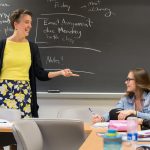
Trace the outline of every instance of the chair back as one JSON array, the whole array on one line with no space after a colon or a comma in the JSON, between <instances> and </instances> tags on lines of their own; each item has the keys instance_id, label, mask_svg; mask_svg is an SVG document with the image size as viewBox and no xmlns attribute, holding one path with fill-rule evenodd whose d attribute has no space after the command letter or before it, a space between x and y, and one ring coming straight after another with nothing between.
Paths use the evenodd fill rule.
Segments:
<instances>
[{"instance_id":1,"label":"chair back","mask_svg":"<svg viewBox=\"0 0 150 150\"><path fill-rule=\"evenodd\" d=\"M34 119L40 129L43 136L44 144L44 149L42 150L75 150L79 149L79 148L85 139L84 130L84 126L83 122L79 120L55 119Z\"/></svg>"},{"instance_id":2,"label":"chair back","mask_svg":"<svg viewBox=\"0 0 150 150\"><path fill-rule=\"evenodd\" d=\"M15 139L17 143L17 150L43 150L43 138L39 128L34 120L22 120L24 119L16 121L13 124L13 132Z\"/></svg>"}]
</instances>

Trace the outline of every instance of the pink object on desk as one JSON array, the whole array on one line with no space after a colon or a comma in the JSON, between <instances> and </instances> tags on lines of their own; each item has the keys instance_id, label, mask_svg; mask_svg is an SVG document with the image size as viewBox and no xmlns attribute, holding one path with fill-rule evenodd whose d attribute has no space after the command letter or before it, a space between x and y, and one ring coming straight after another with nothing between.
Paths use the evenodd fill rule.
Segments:
<instances>
[{"instance_id":1,"label":"pink object on desk","mask_svg":"<svg viewBox=\"0 0 150 150\"><path fill-rule=\"evenodd\" d=\"M114 129L118 131L127 131L127 120L110 120L109 123L108 128L110 129Z\"/></svg>"}]
</instances>

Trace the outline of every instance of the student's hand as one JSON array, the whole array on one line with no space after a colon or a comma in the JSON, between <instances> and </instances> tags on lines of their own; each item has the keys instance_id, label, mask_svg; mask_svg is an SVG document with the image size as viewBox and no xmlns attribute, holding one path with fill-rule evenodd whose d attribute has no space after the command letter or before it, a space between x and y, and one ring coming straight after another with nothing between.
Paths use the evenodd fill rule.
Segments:
<instances>
[{"instance_id":1,"label":"student's hand","mask_svg":"<svg viewBox=\"0 0 150 150\"><path fill-rule=\"evenodd\" d=\"M138 124L141 125L143 124L143 119L139 118L138 119Z\"/></svg>"},{"instance_id":2,"label":"student's hand","mask_svg":"<svg viewBox=\"0 0 150 150\"><path fill-rule=\"evenodd\" d=\"M93 115L92 118L92 122L93 124L99 122L104 122L104 118L102 116L98 115Z\"/></svg>"},{"instance_id":3,"label":"student's hand","mask_svg":"<svg viewBox=\"0 0 150 150\"><path fill-rule=\"evenodd\" d=\"M117 112L119 113L118 117L118 120L125 120L126 117L132 114L134 114L134 111L133 113L134 110L122 110Z\"/></svg>"},{"instance_id":4,"label":"student's hand","mask_svg":"<svg viewBox=\"0 0 150 150\"><path fill-rule=\"evenodd\" d=\"M62 71L61 69L61 74L66 77L75 76L80 76L78 74L74 74L70 69L63 69Z\"/></svg>"}]
</instances>

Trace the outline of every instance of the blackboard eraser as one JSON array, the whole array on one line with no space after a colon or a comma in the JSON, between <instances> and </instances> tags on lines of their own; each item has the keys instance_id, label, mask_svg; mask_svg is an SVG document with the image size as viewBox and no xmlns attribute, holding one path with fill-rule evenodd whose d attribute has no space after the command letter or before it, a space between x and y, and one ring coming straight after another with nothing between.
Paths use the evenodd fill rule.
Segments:
<instances>
[{"instance_id":1,"label":"blackboard eraser","mask_svg":"<svg viewBox=\"0 0 150 150\"><path fill-rule=\"evenodd\" d=\"M60 90L48 90L48 93L60 93Z\"/></svg>"}]
</instances>

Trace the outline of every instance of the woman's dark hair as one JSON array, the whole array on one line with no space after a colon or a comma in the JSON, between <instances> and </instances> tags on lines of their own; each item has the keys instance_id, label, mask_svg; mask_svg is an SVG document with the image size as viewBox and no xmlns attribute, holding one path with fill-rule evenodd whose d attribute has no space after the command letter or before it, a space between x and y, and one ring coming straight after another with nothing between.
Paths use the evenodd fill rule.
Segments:
<instances>
[{"instance_id":1,"label":"woman's dark hair","mask_svg":"<svg viewBox=\"0 0 150 150\"><path fill-rule=\"evenodd\" d=\"M20 18L20 16L26 14L24 15L28 15L32 17L32 14L29 10L25 9L18 9L14 10L11 14L9 18L10 20L11 25L14 30L15 26L14 28L14 22L18 22Z\"/></svg>"},{"instance_id":2,"label":"woman's dark hair","mask_svg":"<svg viewBox=\"0 0 150 150\"><path fill-rule=\"evenodd\" d=\"M150 90L150 77L148 73L145 69L141 68L135 68L137 69L133 69L128 72L132 72L133 73L136 84L136 86L144 91L149 92ZM128 95L130 96L134 94L132 93L127 92L127 96Z\"/></svg>"}]
</instances>

